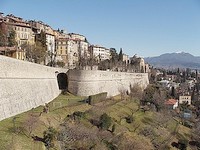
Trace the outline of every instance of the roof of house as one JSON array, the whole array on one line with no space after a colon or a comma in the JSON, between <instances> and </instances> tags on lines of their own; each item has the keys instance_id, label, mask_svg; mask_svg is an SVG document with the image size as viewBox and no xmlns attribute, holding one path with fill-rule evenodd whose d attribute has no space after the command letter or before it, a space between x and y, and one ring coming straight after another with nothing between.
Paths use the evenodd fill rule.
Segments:
<instances>
[{"instance_id":1,"label":"roof of house","mask_svg":"<svg viewBox=\"0 0 200 150\"><path fill-rule=\"evenodd\" d=\"M15 47L0 47L0 51L16 51L18 49Z\"/></svg>"},{"instance_id":2,"label":"roof of house","mask_svg":"<svg viewBox=\"0 0 200 150\"><path fill-rule=\"evenodd\" d=\"M167 99L169 100L165 101L165 104L170 105L175 105L177 102L177 100L173 99Z\"/></svg>"}]
</instances>

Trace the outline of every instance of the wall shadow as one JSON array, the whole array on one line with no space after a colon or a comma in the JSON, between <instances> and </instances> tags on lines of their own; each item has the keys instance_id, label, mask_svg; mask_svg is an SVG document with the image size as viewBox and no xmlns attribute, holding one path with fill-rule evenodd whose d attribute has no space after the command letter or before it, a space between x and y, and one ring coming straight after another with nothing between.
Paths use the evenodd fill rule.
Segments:
<instances>
[{"instance_id":1,"label":"wall shadow","mask_svg":"<svg viewBox=\"0 0 200 150\"><path fill-rule=\"evenodd\" d=\"M66 73L59 73L57 76L58 85L60 90L68 90L68 77Z\"/></svg>"}]
</instances>

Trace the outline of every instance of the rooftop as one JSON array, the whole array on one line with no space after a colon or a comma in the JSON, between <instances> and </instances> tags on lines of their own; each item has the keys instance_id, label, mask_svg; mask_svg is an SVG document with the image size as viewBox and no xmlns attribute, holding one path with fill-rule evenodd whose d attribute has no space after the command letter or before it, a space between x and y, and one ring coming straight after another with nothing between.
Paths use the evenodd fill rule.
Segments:
<instances>
[{"instance_id":1,"label":"rooftop","mask_svg":"<svg viewBox=\"0 0 200 150\"><path fill-rule=\"evenodd\" d=\"M169 100L165 101L165 104L168 105L174 105L178 102L177 101L176 99L167 99Z\"/></svg>"}]
</instances>

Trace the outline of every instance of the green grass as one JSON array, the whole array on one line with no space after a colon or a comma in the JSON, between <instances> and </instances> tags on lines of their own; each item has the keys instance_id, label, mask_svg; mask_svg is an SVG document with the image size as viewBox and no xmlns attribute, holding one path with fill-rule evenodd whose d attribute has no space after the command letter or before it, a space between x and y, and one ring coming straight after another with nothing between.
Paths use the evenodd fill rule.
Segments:
<instances>
[{"instance_id":1,"label":"green grass","mask_svg":"<svg viewBox=\"0 0 200 150\"><path fill-rule=\"evenodd\" d=\"M80 102L86 98L84 97L80 97L69 94L67 95L59 95L58 97L48 104L49 106L49 113L42 113L41 117L40 114L43 110L43 106L40 106L27 112L9 118L2 121L0 121L0 149L9 150L9 149L18 150L24 149L29 150L33 150L37 149L40 150L45 149L44 144L40 142L33 141L31 137L27 137L27 132L23 130L25 129L23 127L24 125L30 117L30 114L37 116L37 125L34 129L32 133L33 134L42 137L43 131L47 129L48 126L52 126L56 128L58 128L58 127L63 120L68 114L72 114L75 111L83 111L87 110L92 107L82 102Z\"/></svg>"},{"instance_id":2,"label":"green grass","mask_svg":"<svg viewBox=\"0 0 200 150\"><path fill-rule=\"evenodd\" d=\"M86 111L86 119L81 120L82 125L90 129L92 128L98 130L98 128L93 126L88 120L99 115L99 113L105 112L112 118L113 122L116 126L116 131L115 129L114 135L119 135L123 134L129 138L133 137L133 139L136 143L141 144L145 143L144 148L152 149L151 136L144 136L139 133L144 129L149 127L153 129L153 141L160 143L163 143L163 147L166 144L170 146L170 142L175 141L180 137L189 138L190 134L190 129L179 124L172 118L168 121L166 126L159 125L159 124L154 117L156 117L157 113L150 111L143 112L142 110L138 109L138 102L131 100L127 100L121 101L119 96L114 97L114 100L103 102L95 106L92 106L85 103L82 101L87 97L80 97L69 94L67 95L60 95L47 105L49 105L49 113L44 113L40 114L43 110L44 106L40 106L27 112L20 114L10 118L4 120L0 122L0 149L5 149L22 150L20 149L33 150L37 149L40 150L45 150L44 144L42 142L38 142L34 141L31 137L27 137L27 132L23 128L24 124L26 124L32 114L37 117L37 125L33 130L32 134L42 137L45 130L50 126L52 126L58 130L59 130L60 125L64 120L68 114L71 114L76 111ZM130 116L128 115L133 115L134 121L130 124L126 122L125 117ZM176 135L172 134L176 130ZM168 140L169 136L171 138Z\"/></svg>"}]
</instances>

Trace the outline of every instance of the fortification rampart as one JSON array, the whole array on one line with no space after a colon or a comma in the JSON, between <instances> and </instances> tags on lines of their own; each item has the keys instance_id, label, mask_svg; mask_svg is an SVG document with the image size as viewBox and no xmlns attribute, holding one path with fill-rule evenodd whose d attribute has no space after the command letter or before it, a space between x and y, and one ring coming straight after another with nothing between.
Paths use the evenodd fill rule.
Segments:
<instances>
[{"instance_id":1,"label":"fortification rampart","mask_svg":"<svg viewBox=\"0 0 200 150\"><path fill-rule=\"evenodd\" d=\"M108 92L108 96L113 96L118 94L122 91L130 91L130 85L138 84L145 89L149 82L147 74L135 73L113 72L104 71L78 70L70 70L58 68L54 68L23 61L18 60L3 56L0 56L0 120L7 118L26 111L49 102L59 95L60 93L59 87L63 87L67 84L60 85L60 82L64 82L68 80L68 86L68 90L74 94L83 96L87 96L103 92ZM59 74L60 73L67 73L67 75ZM61 77L61 80L58 78Z\"/></svg>"},{"instance_id":2,"label":"fortification rampart","mask_svg":"<svg viewBox=\"0 0 200 150\"><path fill-rule=\"evenodd\" d=\"M148 75L147 73L133 73L119 72L101 71L81 70L69 70L68 73L68 77L69 83L68 90L73 93L77 95L90 96L88 95L96 94L102 92L108 92L108 96L113 96L118 94L122 91L130 91L130 85L136 85L134 84L140 85L143 89L149 84Z\"/></svg>"},{"instance_id":3,"label":"fortification rampart","mask_svg":"<svg viewBox=\"0 0 200 150\"><path fill-rule=\"evenodd\" d=\"M56 71L61 72L67 72L67 70L57 68L53 68L28 62L18 60L3 56L0 56L0 120L4 119L31 109L40 105L43 105L48 102L52 100L59 95L60 91L58 87L57 76Z\"/></svg>"}]
</instances>

